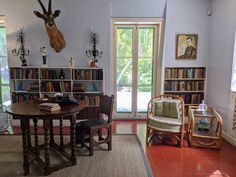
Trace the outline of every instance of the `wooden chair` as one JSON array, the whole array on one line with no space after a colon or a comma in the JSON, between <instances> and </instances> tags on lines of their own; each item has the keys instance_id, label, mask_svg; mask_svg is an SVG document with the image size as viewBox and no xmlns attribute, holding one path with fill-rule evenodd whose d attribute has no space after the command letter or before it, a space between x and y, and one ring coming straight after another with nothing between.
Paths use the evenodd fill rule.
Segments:
<instances>
[{"instance_id":1,"label":"wooden chair","mask_svg":"<svg viewBox=\"0 0 236 177\"><path fill-rule=\"evenodd\" d=\"M80 136L81 138L81 147L85 147L89 149L89 155L92 156L93 154L93 149L94 145L103 144L103 143L107 143L108 147L108 151L112 149L112 125L111 125L113 109L114 101L114 94L110 97L106 95L101 95L100 97L98 110L99 112L99 116L93 119L91 119L84 121L79 122L76 127L78 127L83 131L76 131L83 134L82 135L76 134L76 136ZM102 130L104 131L105 128L107 130L107 134L106 138L102 138ZM98 134L98 140L94 139L96 134ZM85 138L87 134L88 136L88 143ZM106 116L106 119L104 119L104 116Z\"/></svg>"},{"instance_id":2,"label":"wooden chair","mask_svg":"<svg viewBox=\"0 0 236 177\"><path fill-rule=\"evenodd\" d=\"M147 145L150 142L154 135L157 135L157 137L170 137L174 136L178 141L179 146L182 147L183 143L184 133L184 103L183 99L177 96L173 95L161 95L151 99L148 104L147 111L147 124L146 137L146 141Z\"/></svg>"}]
</instances>

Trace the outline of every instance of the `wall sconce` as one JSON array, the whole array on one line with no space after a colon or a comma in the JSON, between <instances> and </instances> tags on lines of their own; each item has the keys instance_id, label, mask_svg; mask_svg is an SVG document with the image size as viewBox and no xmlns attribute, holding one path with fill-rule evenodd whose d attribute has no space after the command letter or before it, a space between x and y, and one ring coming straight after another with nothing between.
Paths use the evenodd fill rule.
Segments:
<instances>
[{"instance_id":1,"label":"wall sconce","mask_svg":"<svg viewBox=\"0 0 236 177\"><path fill-rule=\"evenodd\" d=\"M19 47L12 50L13 55L15 56L19 56L21 60L22 64L22 66L27 66L26 57L27 56L29 56L29 50L27 49L25 49L25 40L24 33L23 29L21 29L17 31L16 34L16 46L20 45L19 46Z\"/></svg>"},{"instance_id":2,"label":"wall sconce","mask_svg":"<svg viewBox=\"0 0 236 177\"><path fill-rule=\"evenodd\" d=\"M86 55L89 59L92 55L93 59L90 62L90 67L97 67L97 61L98 63L97 57L100 58L102 57L102 51L100 51L96 49L96 45L98 42L98 37L99 37L98 33L94 32L91 32L90 37L90 42L92 45L92 50L86 50Z\"/></svg>"}]
</instances>

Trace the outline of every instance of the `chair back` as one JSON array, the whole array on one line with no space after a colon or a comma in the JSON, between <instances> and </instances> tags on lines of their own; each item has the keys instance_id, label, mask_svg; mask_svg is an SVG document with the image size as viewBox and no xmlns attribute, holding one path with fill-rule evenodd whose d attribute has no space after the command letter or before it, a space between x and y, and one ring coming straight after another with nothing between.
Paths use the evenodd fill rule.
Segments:
<instances>
[{"instance_id":1,"label":"chair back","mask_svg":"<svg viewBox=\"0 0 236 177\"><path fill-rule=\"evenodd\" d=\"M112 119L113 109L114 101L114 97L115 99L114 95L111 95L110 97L106 95L102 95L100 96L99 107L99 112L104 114L108 116L108 123L110 123Z\"/></svg>"},{"instance_id":2,"label":"chair back","mask_svg":"<svg viewBox=\"0 0 236 177\"><path fill-rule=\"evenodd\" d=\"M147 117L148 119L150 115L153 114L153 101L157 99L176 99L180 100L180 105L179 110L181 122L184 123L184 113L185 115L184 106L184 102L182 98L178 96L174 95L170 95L166 94L164 95L160 95L153 98L149 101L147 109ZM149 122L148 120L147 123Z\"/></svg>"}]
</instances>

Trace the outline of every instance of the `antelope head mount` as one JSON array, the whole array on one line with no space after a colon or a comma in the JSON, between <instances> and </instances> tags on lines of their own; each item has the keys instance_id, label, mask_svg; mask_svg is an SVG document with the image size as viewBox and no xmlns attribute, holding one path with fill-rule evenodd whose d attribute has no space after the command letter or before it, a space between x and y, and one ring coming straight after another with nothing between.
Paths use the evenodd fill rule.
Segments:
<instances>
[{"instance_id":1,"label":"antelope head mount","mask_svg":"<svg viewBox=\"0 0 236 177\"><path fill-rule=\"evenodd\" d=\"M48 9L47 11L43 4L41 0L37 0L39 3L43 11L43 14L37 11L34 11L34 14L38 17L44 20L46 29L49 37L51 47L55 49L56 52L60 52L64 47L65 49L66 43L62 34L58 29L54 20L55 18L59 16L60 12L60 10L55 10L54 14L52 11L51 4L51 0L48 1Z\"/></svg>"}]
</instances>

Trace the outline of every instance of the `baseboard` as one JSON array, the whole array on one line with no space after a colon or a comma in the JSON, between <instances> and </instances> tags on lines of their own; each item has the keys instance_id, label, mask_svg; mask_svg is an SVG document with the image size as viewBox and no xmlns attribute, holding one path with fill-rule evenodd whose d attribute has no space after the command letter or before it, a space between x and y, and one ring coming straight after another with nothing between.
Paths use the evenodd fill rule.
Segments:
<instances>
[{"instance_id":1,"label":"baseboard","mask_svg":"<svg viewBox=\"0 0 236 177\"><path fill-rule=\"evenodd\" d=\"M222 133L222 137L231 144L235 147L236 147L236 138L233 137L229 134L227 132L223 131Z\"/></svg>"}]
</instances>

